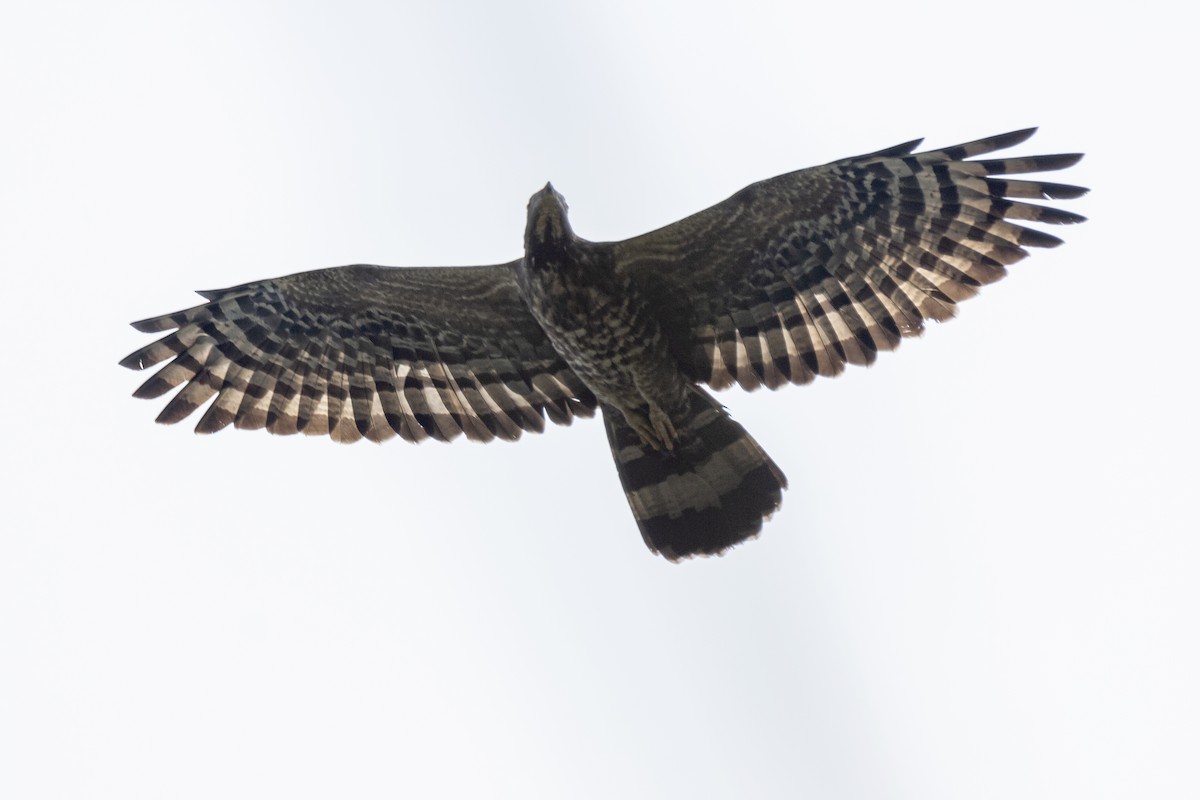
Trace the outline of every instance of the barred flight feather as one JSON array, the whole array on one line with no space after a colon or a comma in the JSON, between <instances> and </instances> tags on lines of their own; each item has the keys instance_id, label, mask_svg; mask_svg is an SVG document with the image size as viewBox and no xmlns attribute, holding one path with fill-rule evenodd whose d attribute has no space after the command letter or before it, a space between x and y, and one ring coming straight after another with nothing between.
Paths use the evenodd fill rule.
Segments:
<instances>
[{"instance_id":1,"label":"barred flight feather","mask_svg":"<svg viewBox=\"0 0 1200 800\"><path fill-rule=\"evenodd\" d=\"M785 374L793 384L838 374L845 364L870 365L879 351L894 349L902 338L921 334L926 318L941 322L954 316L958 304L1005 274L1005 267L1027 256L1029 247L1056 247L1061 239L1007 220L1055 225L1081 223L1082 215L1022 201L1029 199L1072 199L1088 191L1080 186L991 176L1060 170L1079 162L1079 154L965 160L1025 142L1036 129L1027 129L914 155L918 141L759 182L713 207L652 233L615 244L618 268L636 282L668 280L679 289L661 312L667 319L695 320L686 330L697 339L693 361L685 366L692 378L720 389L736 383L744 388L779 387ZM792 308L771 292L773 307L765 308L757 301L762 287L786 286L796 303ZM760 334L778 318L790 342ZM712 358L711 341L719 345L721 358ZM713 285L725 289L719 296L705 290ZM814 209L814 213L797 215L794 209ZM769 367L788 363L787 370Z\"/></svg>"},{"instance_id":2,"label":"barred flight feather","mask_svg":"<svg viewBox=\"0 0 1200 800\"><path fill-rule=\"evenodd\" d=\"M197 432L212 433L231 425L283 434L328 435L340 442L381 441L397 436L410 441L432 438L447 441L464 434L473 440L517 439L524 430L541 431L546 417L561 425L594 412L595 401L520 305L510 265L460 270L397 270L359 265L285 277L202 294L209 303L135 323L136 329L167 335L129 355L120 363L137 370L168 362L135 392L135 396L154 399L184 384L158 417L161 423L178 423L216 396L197 424ZM478 294L508 294L514 308L475 312L455 306L422 318L396 305L406 293L456 287ZM474 282L463 287L458 272L471 272ZM343 279L349 270L365 280L360 285ZM460 344L468 338L474 343L469 352ZM379 283L397 292L380 292Z\"/></svg>"}]
</instances>

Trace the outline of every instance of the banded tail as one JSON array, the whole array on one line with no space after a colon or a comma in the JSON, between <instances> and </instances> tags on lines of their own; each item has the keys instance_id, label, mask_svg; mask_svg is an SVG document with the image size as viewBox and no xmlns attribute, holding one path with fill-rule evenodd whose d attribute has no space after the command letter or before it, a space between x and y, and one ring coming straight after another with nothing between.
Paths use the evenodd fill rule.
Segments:
<instances>
[{"instance_id":1,"label":"banded tail","mask_svg":"<svg viewBox=\"0 0 1200 800\"><path fill-rule=\"evenodd\" d=\"M689 416L684 421L675 420L680 439L672 452L661 452L648 447L626 422L621 411L602 405L602 413L620 480L648 548L672 561L695 555L717 554L759 533L765 519L779 508L787 479L756 441L713 399L697 388L690 392Z\"/></svg>"}]
</instances>

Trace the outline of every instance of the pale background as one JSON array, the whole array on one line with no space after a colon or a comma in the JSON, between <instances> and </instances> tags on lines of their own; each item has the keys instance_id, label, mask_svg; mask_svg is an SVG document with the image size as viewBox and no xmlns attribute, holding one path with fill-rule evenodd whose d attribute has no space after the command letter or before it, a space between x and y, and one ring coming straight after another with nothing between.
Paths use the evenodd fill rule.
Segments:
<instances>
[{"instance_id":1,"label":"pale background","mask_svg":"<svg viewBox=\"0 0 1200 800\"><path fill-rule=\"evenodd\" d=\"M1149 2L1123 17L1080 3L253 3L3 2L0 23L0 238L3 413L0 557L0 795L7 798L511 797L558 798L1188 798L1200 795L1195 385L1195 61L1192 24ZM721 398L786 471L792 487L762 537L722 558L672 565L646 552L624 501L599 422L554 429L514 445L352 445L229 430L209 439L152 424L160 406L128 397L142 379L116 362L149 339L125 323L199 302L191 291L352 261L411 265L497 263L519 254L526 198L549 178L568 197L577 232L592 239L625 238L682 217L758 179L926 135L934 147L1035 124L1043 131L1020 152L1087 151L1088 159L1059 179L1094 187L1087 199L1059 204L1092 217L962 309L961 317L834 381Z\"/></svg>"}]
</instances>

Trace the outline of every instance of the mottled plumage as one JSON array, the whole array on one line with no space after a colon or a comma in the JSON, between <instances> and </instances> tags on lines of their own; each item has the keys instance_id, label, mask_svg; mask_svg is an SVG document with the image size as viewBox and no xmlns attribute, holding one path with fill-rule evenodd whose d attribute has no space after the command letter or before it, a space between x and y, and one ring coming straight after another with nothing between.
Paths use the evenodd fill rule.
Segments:
<instances>
[{"instance_id":1,"label":"mottled plumage","mask_svg":"<svg viewBox=\"0 0 1200 800\"><path fill-rule=\"evenodd\" d=\"M1063 169L1079 161L1079 154L968 160L1027 140L1032 129L914 155L915 142L754 183L720 204L650 233L620 242L594 243L573 235L562 198L549 185L530 200L524 257L503 265L460 268L394 268L360 265L307 272L202 294L209 303L133 324L141 331L170 333L120 362L137 370L171 360L134 393L155 398L183 385L157 419L176 423L212 399L196 430L209 433L230 425L287 433L328 434L338 441L467 437L484 441L542 430L545 417L563 425L600 407L623 487L648 547L670 558L718 552L757 533L780 502L786 478L763 450L701 387L776 387L840 373L845 364L866 364L922 330L925 320L951 318L958 303L1005 274L1005 267L1027 255L1026 247L1055 247L1061 240L1007 220L1057 224L1083 221L1080 215L1022 201L1080 197L1083 187L998 176Z\"/></svg>"}]
</instances>

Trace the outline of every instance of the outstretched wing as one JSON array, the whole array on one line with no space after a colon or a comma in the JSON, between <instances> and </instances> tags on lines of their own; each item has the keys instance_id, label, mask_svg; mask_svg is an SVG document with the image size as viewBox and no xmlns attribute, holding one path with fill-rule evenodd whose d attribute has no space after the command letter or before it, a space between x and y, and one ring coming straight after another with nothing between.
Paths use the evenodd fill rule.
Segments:
<instances>
[{"instance_id":1,"label":"outstretched wing","mask_svg":"<svg viewBox=\"0 0 1200 800\"><path fill-rule=\"evenodd\" d=\"M523 430L542 431L545 417L562 424L593 413L596 399L557 354L519 297L513 264L463 268L393 268L359 265L312 271L201 294L210 302L190 309L133 323L142 332L175 331L124 358L121 365L140 370L173 358L134 393L136 397L155 398L185 383L159 415L158 422L177 423L216 395L197 425L197 432L213 432L232 424L242 428L265 428L274 433L327 434L339 441L434 438L447 441L463 433L473 440L517 439Z\"/></svg>"},{"instance_id":2,"label":"outstretched wing","mask_svg":"<svg viewBox=\"0 0 1200 800\"><path fill-rule=\"evenodd\" d=\"M953 316L956 304L1005 274L1005 266L1027 256L1026 247L1056 247L1061 239L1011 223L1009 219L1055 224L1081 222L1084 217L1020 200L1077 198L1087 189L1037 180L1012 180L998 176L1063 169L1079 161L1078 154L968 161L964 159L1025 142L1037 129L1026 129L944 149L912 154L919 141L754 183L720 204L651 233L613 244L618 266L654 298L674 353L693 378L721 389L735 382L748 389L811 381L816 375L838 375L846 363L871 364L878 351L895 349L902 337L920 334L925 319L943 320Z\"/></svg>"}]
</instances>

